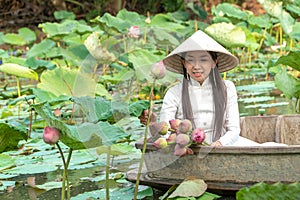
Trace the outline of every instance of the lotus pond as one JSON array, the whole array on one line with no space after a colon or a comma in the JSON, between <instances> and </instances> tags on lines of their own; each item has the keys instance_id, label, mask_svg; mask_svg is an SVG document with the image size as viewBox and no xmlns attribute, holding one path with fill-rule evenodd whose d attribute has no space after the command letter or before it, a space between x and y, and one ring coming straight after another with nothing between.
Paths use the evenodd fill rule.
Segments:
<instances>
[{"instance_id":1,"label":"lotus pond","mask_svg":"<svg viewBox=\"0 0 300 200\"><path fill-rule=\"evenodd\" d=\"M236 85L241 116L265 114L294 114L300 111L300 68L299 23L296 19L300 17L299 2L280 4L278 2L259 0L266 11L265 15L258 16L227 3L218 4L211 12L212 18L210 25L204 21L205 11L190 2L187 6L198 19L192 19L187 12L183 10L146 16L123 9L114 17L108 13L88 21L76 20L73 13L64 11L54 13L57 22L40 23L39 27L44 37L38 42L35 31L25 28L20 28L17 33L0 33L0 45L5 44L8 48L0 50L1 63L0 68L0 113L0 199L47 199L158 199L159 194L150 187L127 182L124 175L128 170L139 167L142 153L134 147L135 142L143 137L146 129L140 123L138 118L143 110L153 106L154 112L158 113L165 90L178 81L178 75L168 72L164 78L156 81L149 74L151 67L162 59L188 36L198 29L206 32L240 58L239 66L232 71L221 74L225 79L232 80ZM299 185L260 185L254 187L252 194L272 191L283 194L282 189L290 188L288 196L299 193ZM52 126L61 131L61 139L54 145L46 144L43 140L43 131L46 126ZM206 192L194 199L216 199L221 196ZM251 193L251 189L243 193Z\"/></svg>"}]
</instances>

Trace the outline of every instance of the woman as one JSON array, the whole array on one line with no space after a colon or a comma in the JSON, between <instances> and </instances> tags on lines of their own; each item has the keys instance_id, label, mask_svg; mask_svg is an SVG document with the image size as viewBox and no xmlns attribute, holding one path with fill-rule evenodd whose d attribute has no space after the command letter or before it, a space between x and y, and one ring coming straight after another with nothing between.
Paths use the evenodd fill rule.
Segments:
<instances>
[{"instance_id":1,"label":"woman","mask_svg":"<svg viewBox=\"0 0 300 200\"><path fill-rule=\"evenodd\" d=\"M183 74L183 81L169 89L164 97L160 116L160 121L168 121L172 119L189 119L192 123L194 128L202 128L206 133L206 142L213 146L234 145L239 139L240 127L239 114L236 89L232 81L226 80L222 80L220 73L227 71L236 67L238 63L238 59L205 33L199 30L181 44L164 59L163 62L167 69L176 73ZM250 145L256 143L249 140ZM141 116L141 122L145 121Z\"/></svg>"}]
</instances>

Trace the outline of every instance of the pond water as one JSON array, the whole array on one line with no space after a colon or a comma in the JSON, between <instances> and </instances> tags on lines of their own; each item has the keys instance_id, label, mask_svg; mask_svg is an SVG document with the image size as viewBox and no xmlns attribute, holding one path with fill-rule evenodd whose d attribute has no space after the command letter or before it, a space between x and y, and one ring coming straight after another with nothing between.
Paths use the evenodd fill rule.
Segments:
<instances>
[{"instance_id":1,"label":"pond water","mask_svg":"<svg viewBox=\"0 0 300 200\"><path fill-rule=\"evenodd\" d=\"M235 81L238 94L238 101L241 116L256 115L263 109L265 115L278 114L295 114L295 104L294 100L285 98L279 90L277 90L273 81L266 81L254 82L250 80L245 82ZM35 177L35 185L42 185L51 182L51 183L59 181L62 173L59 169L41 173L30 173L22 172L10 178L5 178L0 174L0 199L7 200L26 200L30 199L35 200L43 200L60 199L61 192L61 188L41 189L33 188L27 184L27 177ZM89 160L88 153L92 159L95 154L88 151L84 158L82 156L82 154L74 155L73 156L76 163L70 171L70 178L72 186L71 195L73 199L85 199L85 197L80 197L77 195L91 191L96 191L99 193L98 197L103 196L105 184L105 180L103 176L105 167L105 158L99 156L95 159ZM127 181L124 179L125 172L138 166L140 155L140 151L133 151L133 153L124 156L116 157L112 166L112 176L118 175L122 177L116 178L111 178L110 184L111 188L133 188L134 184ZM50 166L52 162L57 166L61 166L58 152L55 153L55 158L49 158L54 155L48 152L52 151L44 148L37 148L41 155L18 155L18 157L22 157L33 160L40 156L51 161L46 163ZM164 191L154 190L154 197L146 197L143 199L158 199L158 196L163 195ZM2 100L1 105L2 109L5 109L6 101ZM79 162L80 159L87 159L86 161ZM120 199L126 199L125 197L121 195ZM38 162L32 161L32 163L38 164ZM234 199L232 196L227 199ZM28 145L30 146L30 141Z\"/></svg>"}]
</instances>

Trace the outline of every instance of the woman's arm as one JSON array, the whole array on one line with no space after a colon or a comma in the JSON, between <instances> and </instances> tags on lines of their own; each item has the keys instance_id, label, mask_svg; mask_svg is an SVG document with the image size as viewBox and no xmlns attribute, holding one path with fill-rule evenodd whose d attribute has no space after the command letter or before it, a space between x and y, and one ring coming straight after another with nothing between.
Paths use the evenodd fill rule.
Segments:
<instances>
[{"instance_id":1,"label":"woman's arm","mask_svg":"<svg viewBox=\"0 0 300 200\"><path fill-rule=\"evenodd\" d=\"M240 121L238 104L237 99L237 94L236 89L234 83L226 79L225 84L227 88L227 106L226 111L224 129L225 127L225 133L219 140L222 145L228 145L232 144L237 141L240 133Z\"/></svg>"}]
</instances>

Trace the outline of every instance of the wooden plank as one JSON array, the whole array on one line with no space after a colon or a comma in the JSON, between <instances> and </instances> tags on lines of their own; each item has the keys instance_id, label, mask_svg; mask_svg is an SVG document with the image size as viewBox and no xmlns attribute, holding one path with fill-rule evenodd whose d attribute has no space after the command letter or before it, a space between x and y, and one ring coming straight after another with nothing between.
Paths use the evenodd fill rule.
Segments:
<instances>
[{"instance_id":1,"label":"wooden plank","mask_svg":"<svg viewBox=\"0 0 300 200\"><path fill-rule=\"evenodd\" d=\"M290 145L300 145L300 115L298 114L294 114L296 115L282 115L278 117L276 128L276 140L282 143L284 143Z\"/></svg>"},{"instance_id":2,"label":"wooden plank","mask_svg":"<svg viewBox=\"0 0 300 200\"><path fill-rule=\"evenodd\" d=\"M249 139L255 141L259 143L271 142L275 142L275 135L276 127L277 115L270 115L266 116L251 116L241 117L241 122L240 120L241 126L241 131L240 135Z\"/></svg>"}]
</instances>

